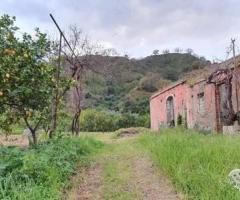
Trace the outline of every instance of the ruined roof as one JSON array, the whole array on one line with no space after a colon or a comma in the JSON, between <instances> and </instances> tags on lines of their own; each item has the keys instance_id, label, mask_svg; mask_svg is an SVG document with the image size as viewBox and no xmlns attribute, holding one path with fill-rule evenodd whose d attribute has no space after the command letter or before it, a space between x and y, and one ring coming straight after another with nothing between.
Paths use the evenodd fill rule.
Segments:
<instances>
[{"instance_id":1,"label":"ruined roof","mask_svg":"<svg viewBox=\"0 0 240 200\"><path fill-rule=\"evenodd\" d=\"M182 78L182 79L186 80L186 83L191 86L192 86L202 81L203 80L207 80L210 75L214 72L220 69L224 69L228 68L229 69L233 69L234 67L234 59L232 58L229 59L223 62L219 63L215 63L208 65L201 69L191 71L191 72L185 74ZM240 55L238 55L237 57L236 55L236 60L237 66L240 66Z\"/></svg>"}]
</instances>

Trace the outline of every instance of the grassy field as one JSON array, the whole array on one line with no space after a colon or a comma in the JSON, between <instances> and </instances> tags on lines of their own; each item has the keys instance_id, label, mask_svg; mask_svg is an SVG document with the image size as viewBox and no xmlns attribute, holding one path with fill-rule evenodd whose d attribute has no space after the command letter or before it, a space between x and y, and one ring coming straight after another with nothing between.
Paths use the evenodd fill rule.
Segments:
<instances>
[{"instance_id":1,"label":"grassy field","mask_svg":"<svg viewBox=\"0 0 240 200\"><path fill-rule=\"evenodd\" d=\"M149 134L145 133L139 140L142 145L142 148L146 148L150 154L150 155L156 164L174 184L178 191L180 191L188 197L188 199L234 200L240 199L240 192L229 185L228 175L231 170L236 168L240 168L240 136L232 136L234 137L219 135L201 135L196 132L191 130L175 129L166 129L157 134Z\"/></svg>"},{"instance_id":2,"label":"grassy field","mask_svg":"<svg viewBox=\"0 0 240 200\"><path fill-rule=\"evenodd\" d=\"M22 150L15 147L0 147L0 199L61 199L64 191L64 197L69 197L65 199L84 199L83 197L90 199L107 199L105 200L118 199L130 200L139 199L158 199L159 196L163 199L178 199L177 196L188 199L217 200L236 200L240 199L240 191L233 188L228 179L228 175L231 170L236 168L240 168L240 137L236 136L210 135L203 135L192 130L178 129L164 129L160 132L151 132L147 129L137 129L141 134L122 136L119 132L111 133L83 133L80 138L65 137L40 144L39 147ZM70 179L72 173L76 175ZM180 192L177 195L174 189ZM87 184L80 187L82 183ZM171 184L166 177L173 183ZM175 185L175 189L171 185Z\"/></svg>"},{"instance_id":3,"label":"grassy field","mask_svg":"<svg viewBox=\"0 0 240 200\"><path fill-rule=\"evenodd\" d=\"M67 186L69 181L69 178L76 169L76 167L86 166L89 162L90 155L94 155L103 145L102 143L90 137L85 137L75 138L67 137L65 138L56 139L38 145L37 147L24 150L16 147L0 147L0 199L13 200L17 199L20 200L31 199L35 200L42 199L59 199L61 195L61 189Z\"/></svg>"}]
</instances>

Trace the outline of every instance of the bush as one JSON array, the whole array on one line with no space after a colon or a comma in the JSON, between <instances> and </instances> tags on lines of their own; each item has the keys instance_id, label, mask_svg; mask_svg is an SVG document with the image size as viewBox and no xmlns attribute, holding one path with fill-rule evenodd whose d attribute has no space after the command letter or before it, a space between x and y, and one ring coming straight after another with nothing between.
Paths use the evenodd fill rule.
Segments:
<instances>
[{"instance_id":1,"label":"bush","mask_svg":"<svg viewBox=\"0 0 240 200\"><path fill-rule=\"evenodd\" d=\"M149 127L150 122L149 115L144 115L125 113L127 114L116 113L91 109L87 109L82 112L80 120L80 127L81 131L94 131L92 132L99 131L113 131L117 130L121 128L136 127Z\"/></svg>"},{"instance_id":2,"label":"bush","mask_svg":"<svg viewBox=\"0 0 240 200\"><path fill-rule=\"evenodd\" d=\"M99 111L91 109L87 109L82 112L80 119L80 130L83 131L110 131L114 130L115 125L114 124L114 118L115 116L113 114L107 113L103 111Z\"/></svg>"},{"instance_id":3,"label":"bush","mask_svg":"<svg viewBox=\"0 0 240 200\"><path fill-rule=\"evenodd\" d=\"M42 199L60 199L60 188L64 186L68 180L69 176L74 172L75 167L79 164L83 165L88 163L88 156L93 153L103 145L99 142L91 138L72 138L66 137L61 139L57 139L40 144L35 148L24 150L14 147L4 147L0 148L0 199L35 199L33 200Z\"/></svg>"},{"instance_id":4,"label":"bush","mask_svg":"<svg viewBox=\"0 0 240 200\"><path fill-rule=\"evenodd\" d=\"M57 129L56 131L60 133L63 132L67 132L71 131L71 128L72 118L68 112L64 110L60 110L59 113L58 120L58 124Z\"/></svg>"}]
</instances>

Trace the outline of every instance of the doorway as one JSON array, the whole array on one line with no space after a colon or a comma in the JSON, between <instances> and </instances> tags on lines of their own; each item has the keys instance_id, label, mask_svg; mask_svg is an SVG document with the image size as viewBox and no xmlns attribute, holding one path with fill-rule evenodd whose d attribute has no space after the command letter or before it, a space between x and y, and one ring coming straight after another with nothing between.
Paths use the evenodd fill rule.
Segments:
<instances>
[{"instance_id":1,"label":"doorway","mask_svg":"<svg viewBox=\"0 0 240 200\"><path fill-rule=\"evenodd\" d=\"M174 113L174 103L173 96L169 96L167 99L166 104L166 110L167 120L167 124L169 127L173 127L175 126Z\"/></svg>"}]
</instances>

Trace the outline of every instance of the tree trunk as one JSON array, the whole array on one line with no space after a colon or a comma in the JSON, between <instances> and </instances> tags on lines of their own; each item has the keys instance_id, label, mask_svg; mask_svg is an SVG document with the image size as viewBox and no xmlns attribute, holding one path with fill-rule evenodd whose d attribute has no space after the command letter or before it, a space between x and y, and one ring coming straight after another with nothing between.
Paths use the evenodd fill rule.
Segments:
<instances>
[{"instance_id":1,"label":"tree trunk","mask_svg":"<svg viewBox=\"0 0 240 200\"><path fill-rule=\"evenodd\" d=\"M39 120L34 128L31 126L26 117L24 117L24 120L28 129L29 129L31 133L31 138L29 134L28 133L29 144L32 145L36 145L37 143L37 137L36 132L39 125L41 121L41 119Z\"/></svg>"},{"instance_id":2,"label":"tree trunk","mask_svg":"<svg viewBox=\"0 0 240 200\"><path fill-rule=\"evenodd\" d=\"M52 101L52 110L51 127L49 133L49 138L51 138L53 137L53 133L55 130L57 126L57 117L58 113L59 97L59 81L60 77L61 59L62 42L62 38L63 36L61 32L60 34L59 47L58 58L58 62L57 64L55 76L56 82L55 94Z\"/></svg>"},{"instance_id":3,"label":"tree trunk","mask_svg":"<svg viewBox=\"0 0 240 200\"><path fill-rule=\"evenodd\" d=\"M72 120L72 124L71 128L73 136L74 135L79 135L80 129L80 123L79 119L81 114L81 109L77 112L76 112Z\"/></svg>"},{"instance_id":4,"label":"tree trunk","mask_svg":"<svg viewBox=\"0 0 240 200\"><path fill-rule=\"evenodd\" d=\"M31 132L33 140L33 144L36 145L37 144L37 140L36 131L32 129Z\"/></svg>"},{"instance_id":5,"label":"tree trunk","mask_svg":"<svg viewBox=\"0 0 240 200\"><path fill-rule=\"evenodd\" d=\"M53 133L55 130L57 126L57 118L58 106L58 102L57 95L53 98L52 102L52 106L51 117L51 123L49 133L49 138L52 138L53 137Z\"/></svg>"}]
</instances>

